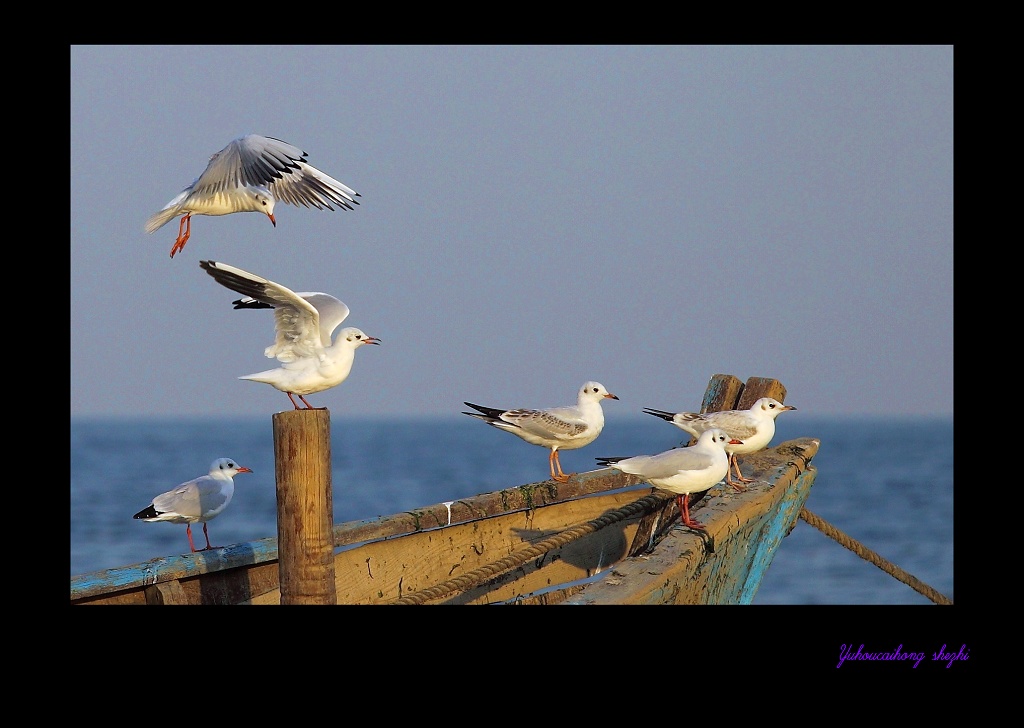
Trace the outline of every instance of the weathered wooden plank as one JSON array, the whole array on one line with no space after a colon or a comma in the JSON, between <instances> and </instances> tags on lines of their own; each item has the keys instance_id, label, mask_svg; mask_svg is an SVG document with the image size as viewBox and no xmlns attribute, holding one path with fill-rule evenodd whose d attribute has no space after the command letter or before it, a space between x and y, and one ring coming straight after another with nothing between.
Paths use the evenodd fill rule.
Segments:
<instances>
[{"instance_id":1,"label":"weathered wooden plank","mask_svg":"<svg viewBox=\"0 0 1024 728\"><path fill-rule=\"evenodd\" d=\"M145 603L144 591L146 587L159 583L208 575L227 569L246 568L269 562L277 563L277 538L267 538L211 550L154 559L138 564L75 576L71 578L71 602L80 604L95 603ZM135 591L135 595L121 593Z\"/></svg>"},{"instance_id":2,"label":"weathered wooden plank","mask_svg":"<svg viewBox=\"0 0 1024 728\"><path fill-rule=\"evenodd\" d=\"M491 516L518 510L526 510L571 500L592 494L611 491L637 484L639 479L608 469L603 469L579 474L568 482L560 484L552 480L539 481L454 501L450 504L450 522L448 507L443 503L427 506L402 513L379 517L375 519L348 522L334 526L334 543L336 547L402 535L462 522L471 522Z\"/></svg>"},{"instance_id":3,"label":"weathered wooden plank","mask_svg":"<svg viewBox=\"0 0 1024 728\"><path fill-rule=\"evenodd\" d=\"M664 493L665 497L660 508L654 509L641 518L626 556L637 556L650 550L659 536L664 532L674 518L678 516L678 508L677 499L670 494ZM701 493L698 498L690 498L690 507L695 506L705 494Z\"/></svg>"},{"instance_id":4,"label":"weathered wooden plank","mask_svg":"<svg viewBox=\"0 0 1024 728\"><path fill-rule=\"evenodd\" d=\"M819 447L819 440L802 437L748 456L747 460L757 481L741 492L722 486L720 492L706 499L693 513L707 528L706 535L681 527L672 529L649 554L629 558L612 568L605 578L588 586L563 603L569 604L738 604L750 602L782 538L789 532L809 494L816 472L810 462Z\"/></svg>"},{"instance_id":5,"label":"weathered wooden plank","mask_svg":"<svg viewBox=\"0 0 1024 728\"><path fill-rule=\"evenodd\" d=\"M475 587L468 587L448 596L426 601L423 604L490 604L518 600L525 596L559 585L585 579L606 569L623 558L632 539L640 516L635 515L570 541L564 545L546 550L540 555L510 570L501 573ZM538 516L545 517L544 510L551 511L552 519L547 527L541 528L537 521L526 539L527 544L535 545L558 539L568 531L641 500L649 493L649 488L601 498L603 502L591 510L568 514L562 505L539 509Z\"/></svg>"},{"instance_id":6,"label":"weathered wooden plank","mask_svg":"<svg viewBox=\"0 0 1024 728\"><path fill-rule=\"evenodd\" d=\"M145 589L145 602L149 605L179 605L188 603L183 590L179 581L175 580L152 585Z\"/></svg>"}]
</instances>

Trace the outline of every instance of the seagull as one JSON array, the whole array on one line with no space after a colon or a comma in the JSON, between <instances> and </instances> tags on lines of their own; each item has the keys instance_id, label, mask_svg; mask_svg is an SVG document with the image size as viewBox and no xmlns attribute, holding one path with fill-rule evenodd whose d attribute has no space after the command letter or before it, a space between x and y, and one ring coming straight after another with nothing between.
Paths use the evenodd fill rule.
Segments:
<instances>
[{"instance_id":1,"label":"seagull","mask_svg":"<svg viewBox=\"0 0 1024 728\"><path fill-rule=\"evenodd\" d=\"M237 464L231 458L219 458L212 463L208 474L191 480L155 497L149 506L135 514L132 518L152 522L168 522L178 524L187 523L187 536L192 552L209 550L213 548L208 537L207 522L221 513L231 501L234 491L233 477L239 473L252 473L251 469ZM203 530L207 546L203 549L195 549L190 525L198 522L203 523Z\"/></svg>"},{"instance_id":2,"label":"seagull","mask_svg":"<svg viewBox=\"0 0 1024 728\"><path fill-rule=\"evenodd\" d=\"M245 296L233 302L235 309L273 308L275 318L275 343L265 349L265 355L283 362L278 368L243 376L238 379L265 383L287 394L295 409L302 409L292 395L298 396L307 409L314 409L303 396L323 391L338 385L348 377L352 367L356 349L367 344L379 345L382 341L354 327L347 327L340 330L336 339L332 339L335 330L347 317L350 311L346 304L329 294L318 292L296 293L282 285L235 267L215 261L200 261L200 266L220 284Z\"/></svg>"},{"instance_id":3,"label":"seagull","mask_svg":"<svg viewBox=\"0 0 1024 728\"><path fill-rule=\"evenodd\" d=\"M704 525L690 518L688 509L689 493L706 491L724 478L729 472L729 457L725 448L744 444L719 428L712 428L701 433L693 446L673 449L654 455L647 455L622 458L597 458L600 465L607 466L638 477L653 486L676 494L682 523L692 528L707 530Z\"/></svg>"},{"instance_id":4,"label":"seagull","mask_svg":"<svg viewBox=\"0 0 1024 728\"><path fill-rule=\"evenodd\" d=\"M576 405L539 410L535 409L516 409L506 410L481 406L468 402L463 403L479 412L462 412L499 429L512 433L529 443L550 449L549 462L551 478L558 482L566 482L572 474L566 475L562 470L559 459L559 450L578 449L594 441L602 431L604 424L604 416L601 403L605 398L620 399L596 381L587 381L580 388Z\"/></svg>"},{"instance_id":5,"label":"seagull","mask_svg":"<svg viewBox=\"0 0 1024 728\"><path fill-rule=\"evenodd\" d=\"M731 479L733 468L739 481L743 483L755 482L742 476L736 455L755 452L765 448L775 435L775 418L783 412L798 409L793 406L784 405L772 397L761 397L748 410L734 410L711 412L702 414L687 412L674 413L645 407L644 413L665 419L695 437L711 428L721 428L731 437L742 441L741 445L730 445L725 448L729 455L730 469L724 482L741 491L746 488Z\"/></svg>"},{"instance_id":6,"label":"seagull","mask_svg":"<svg viewBox=\"0 0 1024 728\"><path fill-rule=\"evenodd\" d=\"M352 209L360 194L305 162L308 153L282 140L254 134L249 134L232 140L225 148L212 155L204 172L162 208L147 220L145 227L146 233L153 233L175 217L181 216L178 235L170 252L171 259L184 247L190 236L190 219L192 215L217 216L240 212L259 212L267 215L272 224L276 227L274 212L276 202L333 210L332 203L343 209Z\"/></svg>"}]
</instances>

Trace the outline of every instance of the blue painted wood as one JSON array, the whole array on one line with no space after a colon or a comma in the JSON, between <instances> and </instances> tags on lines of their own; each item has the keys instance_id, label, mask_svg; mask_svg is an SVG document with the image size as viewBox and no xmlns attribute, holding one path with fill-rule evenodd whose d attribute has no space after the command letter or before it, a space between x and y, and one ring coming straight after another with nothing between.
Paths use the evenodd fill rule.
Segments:
<instances>
[{"instance_id":1,"label":"blue painted wood","mask_svg":"<svg viewBox=\"0 0 1024 728\"><path fill-rule=\"evenodd\" d=\"M789 488L785 498L768 522L760 537L755 541L754 554L749 562L751 569L746 579L741 582L737 602L741 604L752 604L762 580L784 538L788 535L799 516L800 511L810 493L810 486L817 472L812 466L799 476Z\"/></svg>"},{"instance_id":2,"label":"blue painted wood","mask_svg":"<svg viewBox=\"0 0 1024 728\"><path fill-rule=\"evenodd\" d=\"M225 569L274 561L278 558L277 538L267 538L255 541L236 544L221 548L177 556L161 557L137 564L79 575L71 578L71 601L122 589L126 589L196 576Z\"/></svg>"},{"instance_id":3,"label":"blue painted wood","mask_svg":"<svg viewBox=\"0 0 1024 728\"><path fill-rule=\"evenodd\" d=\"M715 374L710 381L703 399L700 411L704 412L725 409L732 409L742 390L743 386L742 381L733 375Z\"/></svg>"}]
</instances>

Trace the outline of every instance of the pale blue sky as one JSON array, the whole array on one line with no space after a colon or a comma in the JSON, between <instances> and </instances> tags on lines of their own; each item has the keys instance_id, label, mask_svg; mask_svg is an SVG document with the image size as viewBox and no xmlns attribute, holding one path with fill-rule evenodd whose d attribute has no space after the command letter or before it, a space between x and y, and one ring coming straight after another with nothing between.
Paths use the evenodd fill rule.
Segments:
<instances>
[{"instance_id":1,"label":"pale blue sky","mask_svg":"<svg viewBox=\"0 0 1024 728\"><path fill-rule=\"evenodd\" d=\"M486 405L544 407L571 403L582 381L596 379L621 398L604 408L609 419L639 415L642 408L696 409L713 374L777 377L788 389L787 402L812 415L952 415L953 48L949 46L199 46L75 46L71 47L71 415L257 415L291 408L285 393L237 377L274 366L262 353L274 336L271 312L232 310L234 295L199 269L200 259L224 261L298 290L326 290L351 306L350 324L384 341L359 351L349 380L308 400L341 415L457 415L465 399ZM253 132L285 139L308 152L310 162L362 194L356 210L330 212L279 205L276 229L260 214L194 218L186 249L170 260L177 220L148 236L143 223L200 173L209 157L236 136Z\"/></svg>"}]
</instances>

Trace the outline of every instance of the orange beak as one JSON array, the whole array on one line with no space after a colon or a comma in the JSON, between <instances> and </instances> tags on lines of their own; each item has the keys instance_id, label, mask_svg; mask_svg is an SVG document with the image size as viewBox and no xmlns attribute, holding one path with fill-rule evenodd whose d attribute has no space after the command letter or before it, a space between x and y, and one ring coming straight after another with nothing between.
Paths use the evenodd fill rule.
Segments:
<instances>
[{"instance_id":1,"label":"orange beak","mask_svg":"<svg viewBox=\"0 0 1024 728\"><path fill-rule=\"evenodd\" d=\"M275 228L276 226L276 221L274 216L272 213L268 213L268 216Z\"/></svg>"}]
</instances>

